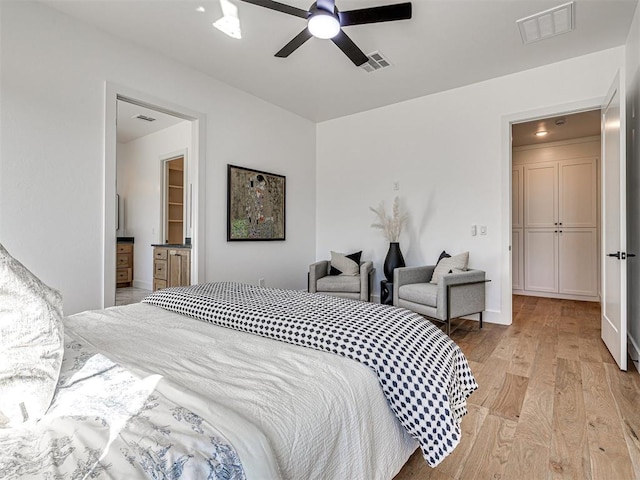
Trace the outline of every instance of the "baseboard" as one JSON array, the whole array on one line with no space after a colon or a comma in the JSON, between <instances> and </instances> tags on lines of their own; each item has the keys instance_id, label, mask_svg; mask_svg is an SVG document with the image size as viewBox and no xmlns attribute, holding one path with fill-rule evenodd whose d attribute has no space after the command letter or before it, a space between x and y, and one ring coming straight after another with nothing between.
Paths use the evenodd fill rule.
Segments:
<instances>
[{"instance_id":1,"label":"baseboard","mask_svg":"<svg viewBox=\"0 0 640 480\"><path fill-rule=\"evenodd\" d=\"M631 336L627 334L627 342L628 354L631 359L633 364L638 372L640 372L640 348Z\"/></svg>"},{"instance_id":2,"label":"baseboard","mask_svg":"<svg viewBox=\"0 0 640 480\"><path fill-rule=\"evenodd\" d=\"M596 296L596 297L585 296L565 294L554 293L546 292L540 292L521 290L513 290L511 294L516 295L529 296L536 297L549 298L571 300L583 301L594 302L600 302L600 298Z\"/></svg>"},{"instance_id":3,"label":"baseboard","mask_svg":"<svg viewBox=\"0 0 640 480\"><path fill-rule=\"evenodd\" d=\"M153 288L152 283L148 283L143 281L138 280L134 280L131 285L135 288L137 288L151 291Z\"/></svg>"}]
</instances>

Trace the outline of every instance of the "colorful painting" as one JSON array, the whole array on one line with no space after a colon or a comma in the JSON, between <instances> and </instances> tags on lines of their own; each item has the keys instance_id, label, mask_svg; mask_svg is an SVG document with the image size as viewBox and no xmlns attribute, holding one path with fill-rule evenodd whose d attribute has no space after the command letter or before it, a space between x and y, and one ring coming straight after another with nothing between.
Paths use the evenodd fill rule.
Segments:
<instances>
[{"instance_id":1,"label":"colorful painting","mask_svg":"<svg viewBox=\"0 0 640 480\"><path fill-rule=\"evenodd\" d=\"M245 240L285 240L285 176L270 173L236 166L228 164L227 241Z\"/></svg>"}]
</instances>

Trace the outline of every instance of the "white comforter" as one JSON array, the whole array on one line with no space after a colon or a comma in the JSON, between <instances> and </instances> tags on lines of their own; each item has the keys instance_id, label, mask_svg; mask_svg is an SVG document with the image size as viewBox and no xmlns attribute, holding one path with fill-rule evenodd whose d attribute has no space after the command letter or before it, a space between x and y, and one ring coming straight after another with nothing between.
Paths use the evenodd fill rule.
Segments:
<instances>
[{"instance_id":1,"label":"white comforter","mask_svg":"<svg viewBox=\"0 0 640 480\"><path fill-rule=\"evenodd\" d=\"M215 427L236 449L248 479L267 479L280 477L286 479L391 479L418 445L399 424L389 407L375 375L366 366L342 357L215 326L144 304L125 306L79 314L66 318L66 327L93 345L111 359L125 366L163 376L182 390L182 402L198 411L202 409L201 400L211 400L213 405L222 405L225 409L211 408L215 412L229 411L228 415L218 413ZM255 425L261 433L247 432Z\"/></svg>"}]
</instances>

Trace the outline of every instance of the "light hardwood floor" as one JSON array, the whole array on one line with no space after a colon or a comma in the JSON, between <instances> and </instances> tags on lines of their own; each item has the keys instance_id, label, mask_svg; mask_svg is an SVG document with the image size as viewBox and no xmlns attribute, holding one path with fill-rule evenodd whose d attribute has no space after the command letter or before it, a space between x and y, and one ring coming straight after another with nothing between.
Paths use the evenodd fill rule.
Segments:
<instances>
[{"instance_id":1,"label":"light hardwood floor","mask_svg":"<svg viewBox=\"0 0 640 480\"><path fill-rule=\"evenodd\" d=\"M469 412L462 421L463 437L456 450L436 468L430 468L416 451L394 480L510 479L564 479L623 480L640 479L640 376L629 360L629 372L620 372L600 338L600 307L596 303L513 296L514 321L510 327L488 324L479 332L476 322L466 321L452 336L466 354L480 387L468 400Z\"/></svg>"}]
</instances>

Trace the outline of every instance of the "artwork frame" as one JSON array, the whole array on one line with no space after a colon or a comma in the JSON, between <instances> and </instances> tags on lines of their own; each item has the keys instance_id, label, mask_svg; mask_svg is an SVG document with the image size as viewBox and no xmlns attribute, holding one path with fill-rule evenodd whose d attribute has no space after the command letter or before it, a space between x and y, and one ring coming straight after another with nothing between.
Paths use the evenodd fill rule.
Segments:
<instances>
[{"instance_id":1,"label":"artwork frame","mask_svg":"<svg viewBox=\"0 0 640 480\"><path fill-rule=\"evenodd\" d=\"M227 241L286 241L286 176L235 165L227 164Z\"/></svg>"}]
</instances>

